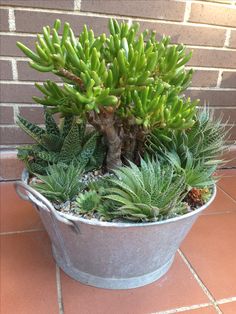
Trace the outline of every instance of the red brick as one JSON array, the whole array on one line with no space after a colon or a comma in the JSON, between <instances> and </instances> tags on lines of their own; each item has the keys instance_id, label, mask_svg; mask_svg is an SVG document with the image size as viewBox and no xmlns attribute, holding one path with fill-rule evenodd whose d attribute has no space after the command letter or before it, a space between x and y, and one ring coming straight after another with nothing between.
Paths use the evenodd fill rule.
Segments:
<instances>
[{"instance_id":1,"label":"red brick","mask_svg":"<svg viewBox=\"0 0 236 314\"><path fill-rule=\"evenodd\" d=\"M0 180L16 180L20 179L23 168L24 170L24 166L23 162L17 159L17 152L14 150L3 150L5 151L0 151L1 159L0 176ZM6 220L4 226L5 228L6 226ZM2 228L3 226L3 220L2 222Z\"/></svg>"},{"instance_id":2,"label":"red brick","mask_svg":"<svg viewBox=\"0 0 236 314\"><path fill-rule=\"evenodd\" d=\"M154 22L144 22L140 21L141 30L148 29L152 29L156 30L157 34L157 38L160 39L163 34L168 35L172 37L172 43L182 43L190 45L198 45L209 46L222 47L224 43L225 39L225 35L226 31L222 29L216 29L212 27L207 28L199 26L199 27L188 25L178 25L168 24L160 22L152 23Z\"/></svg>"},{"instance_id":3,"label":"red brick","mask_svg":"<svg viewBox=\"0 0 236 314\"><path fill-rule=\"evenodd\" d=\"M10 12L6 9L1 9L0 12L0 31L7 31L9 30L8 19L8 12Z\"/></svg>"},{"instance_id":4,"label":"red brick","mask_svg":"<svg viewBox=\"0 0 236 314\"><path fill-rule=\"evenodd\" d=\"M228 121L229 124L234 124L236 121L236 111L235 109L231 109L225 108L221 107L223 108L216 108L218 109L213 108L212 110L214 110L214 115L216 118L220 118L222 119L222 123L226 123Z\"/></svg>"},{"instance_id":5,"label":"red brick","mask_svg":"<svg viewBox=\"0 0 236 314\"><path fill-rule=\"evenodd\" d=\"M19 80L22 81L39 81L39 82L48 80L48 79L59 82L61 81L60 77L57 76L51 73L45 73L36 71L36 70L31 68L27 61L17 61L18 77Z\"/></svg>"},{"instance_id":6,"label":"red brick","mask_svg":"<svg viewBox=\"0 0 236 314\"><path fill-rule=\"evenodd\" d=\"M36 37L23 36L7 35L1 35L0 38L0 52L1 56L21 56L25 57L25 56L21 50L16 46L16 42L19 41L21 42L31 49L35 50L34 49L34 42L36 41Z\"/></svg>"},{"instance_id":7,"label":"red brick","mask_svg":"<svg viewBox=\"0 0 236 314\"><path fill-rule=\"evenodd\" d=\"M236 48L236 31L232 30L231 29L231 33L229 45L230 48Z\"/></svg>"},{"instance_id":8,"label":"red brick","mask_svg":"<svg viewBox=\"0 0 236 314\"><path fill-rule=\"evenodd\" d=\"M201 100L201 104L205 104L203 103L206 102L212 107L235 107L236 91L212 90L187 90L185 93L186 96L190 96L193 99L199 98Z\"/></svg>"},{"instance_id":9,"label":"red brick","mask_svg":"<svg viewBox=\"0 0 236 314\"><path fill-rule=\"evenodd\" d=\"M191 86L196 87L215 87L217 83L218 75L218 71L204 70L195 70L194 74L193 75L192 82Z\"/></svg>"},{"instance_id":10,"label":"red brick","mask_svg":"<svg viewBox=\"0 0 236 314\"><path fill-rule=\"evenodd\" d=\"M195 66L199 66L216 68L220 67L221 68L236 68L236 50L234 51L229 51L217 49L212 50L210 49L204 49L197 48L193 49L190 50L193 50L193 55L191 59L188 64L188 65Z\"/></svg>"},{"instance_id":11,"label":"red brick","mask_svg":"<svg viewBox=\"0 0 236 314\"><path fill-rule=\"evenodd\" d=\"M55 9L66 10L73 10L74 8L74 0L59 0L61 1L55 0L36 0L38 1L32 0L10 0L10 2L9 4L9 0L1 0L1 5L5 5L10 6L8 5L19 7L24 7L43 8Z\"/></svg>"},{"instance_id":12,"label":"red brick","mask_svg":"<svg viewBox=\"0 0 236 314\"><path fill-rule=\"evenodd\" d=\"M0 127L1 133L0 145L10 145L19 144L34 143L33 139L30 137L23 131L19 128L15 126L11 126L7 127L2 126Z\"/></svg>"},{"instance_id":13,"label":"red brick","mask_svg":"<svg viewBox=\"0 0 236 314\"><path fill-rule=\"evenodd\" d=\"M41 124L44 123L44 116L43 111L44 113L43 106L42 108L39 104L39 107L30 107L32 106L26 107L19 107L19 114L23 116L25 118L33 123L37 123Z\"/></svg>"},{"instance_id":14,"label":"red brick","mask_svg":"<svg viewBox=\"0 0 236 314\"><path fill-rule=\"evenodd\" d=\"M1 105L0 108L0 124L13 124L14 122L14 120L13 107L9 107Z\"/></svg>"},{"instance_id":15,"label":"red brick","mask_svg":"<svg viewBox=\"0 0 236 314\"><path fill-rule=\"evenodd\" d=\"M0 75L0 79L3 80L11 80L13 79L12 70L11 61L4 60L0 60L0 70L1 68Z\"/></svg>"},{"instance_id":16,"label":"red brick","mask_svg":"<svg viewBox=\"0 0 236 314\"><path fill-rule=\"evenodd\" d=\"M98 34L103 33L107 31L108 19L104 18L87 16L81 16L70 14L47 13L41 12L17 11L15 11L16 27L17 31L22 32L29 32L29 24L30 26L30 33L42 33L42 26L49 25L53 26L53 24L56 19L61 19L62 23L69 22L74 30L75 34L80 32L83 28L84 24L87 24L88 28L92 27L95 33ZM27 23L24 22L27 21Z\"/></svg>"},{"instance_id":17,"label":"red brick","mask_svg":"<svg viewBox=\"0 0 236 314\"><path fill-rule=\"evenodd\" d=\"M226 26L235 27L236 25L236 7L223 6L211 4L201 3L192 3L191 8L191 12L189 21L193 22L210 24Z\"/></svg>"},{"instance_id":18,"label":"red brick","mask_svg":"<svg viewBox=\"0 0 236 314\"><path fill-rule=\"evenodd\" d=\"M230 72L224 71L222 77L221 87L230 88L236 88L236 72Z\"/></svg>"},{"instance_id":19,"label":"red brick","mask_svg":"<svg viewBox=\"0 0 236 314\"><path fill-rule=\"evenodd\" d=\"M233 144L235 144L236 138L236 126L226 126L226 130L229 130L228 139L228 141L232 143Z\"/></svg>"},{"instance_id":20,"label":"red brick","mask_svg":"<svg viewBox=\"0 0 236 314\"><path fill-rule=\"evenodd\" d=\"M33 85L7 84L2 84L0 85L1 91L1 101L4 103L32 103L32 96L42 96L42 93Z\"/></svg>"},{"instance_id":21,"label":"red brick","mask_svg":"<svg viewBox=\"0 0 236 314\"><path fill-rule=\"evenodd\" d=\"M185 7L185 3L180 2L166 1L138 0L140 1L126 0L122 0L118 1L112 0L108 1L104 0L83 0L81 6L81 11L119 15L126 16L160 19L178 21L182 21L184 16Z\"/></svg>"}]
</instances>

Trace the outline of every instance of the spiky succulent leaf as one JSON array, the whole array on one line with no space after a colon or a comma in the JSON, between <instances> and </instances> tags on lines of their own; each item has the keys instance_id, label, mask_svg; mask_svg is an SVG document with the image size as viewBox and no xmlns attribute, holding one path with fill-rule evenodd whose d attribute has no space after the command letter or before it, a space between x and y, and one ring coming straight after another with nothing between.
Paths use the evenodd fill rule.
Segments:
<instances>
[{"instance_id":1,"label":"spiky succulent leaf","mask_svg":"<svg viewBox=\"0 0 236 314\"><path fill-rule=\"evenodd\" d=\"M107 189L107 194L104 198L117 202L121 206L115 210L114 215L136 221L154 221L175 215L186 210L186 206L182 204L185 188L185 181L183 175L182 177L174 174L174 167L169 163L160 163L157 161L147 161L141 160L141 166L138 167L130 161L129 167L123 167L114 171L117 177L110 179L111 187Z\"/></svg>"},{"instance_id":2,"label":"spiky succulent leaf","mask_svg":"<svg viewBox=\"0 0 236 314\"><path fill-rule=\"evenodd\" d=\"M34 139L37 143L42 144L41 136L45 134L46 132L45 130L30 122L21 116L18 116L17 123L21 129L23 129L28 135Z\"/></svg>"},{"instance_id":3,"label":"spiky succulent leaf","mask_svg":"<svg viewBox=\"0 0 236 314\"><path fill-rule=\"evenodd\" d=\"M82 169L76 168L71 164L65 169L59 165L53 165L48 167L47 174L46 176L36 174L36 177L42 181L42 183L32 183L33 188L38 191L50 200L57 202L64 202L69 200L73 200L78 193L84 188L84 184L80 180L82 173Z\"/></svg>"}]
</instances>

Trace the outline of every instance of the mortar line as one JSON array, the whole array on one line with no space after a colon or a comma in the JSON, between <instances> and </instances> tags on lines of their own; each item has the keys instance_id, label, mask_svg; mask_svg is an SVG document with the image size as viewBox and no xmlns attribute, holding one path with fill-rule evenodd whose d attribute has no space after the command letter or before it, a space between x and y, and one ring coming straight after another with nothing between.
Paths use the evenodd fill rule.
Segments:
<instances>
[{"instance_id":1,"label":"mortar line","mask_svg":"<svg viewBox=\"0 0 236 314\"><path fill-rule=\"evenodd\" d=\"M0 129L5 127L8 128L15 128L19 129L18 125L14 124L2 124L1 126L0 124ZM42 127L44 127L44 124L37 124L37 126Z\"/></svg>"},{"instance_id":2,"label":"mortar line","mask_svg":"<svg viewBox=\"0 0 236 314\"><path fill-rule=\"evenodd\" d=\"M74 11L80 11L81 9L81 0L74 0Z\"/></svg>"},{"instance_id":3,"label":"mortar line","mask_svg":"<svg viewBox=\"0 0 236 314\"><path fill-rule=\"evenodd\" d=\"M62 293L61 282L60 269L57 265L56 263L56 280L57 296L59 310L59 314L64 314L64 309Z\"/></svg>"},{"instance_id":4,"label":"mortar line","mask_svg":"<svg viewBox=\"0 0 236 314\"><path fill-rule=\"evenodd\" d=\"M220 88L221 86L223 75L223 71L221 70L219 70L218 75L216 86L216 88Z\"/></svg>"},{"instance_id":5,"label":"mortar line","mask_svg":"<svg viewBox=\"0 0 236 314\"><path fill-rule=\"evenodd\" d=\"M196 272L193 268L192 266L185 256L183 252L179 249L178 248L178 252L184 262L194 277L198 284L201 288L202 290L208 298L210 302L211 302L215 309L218 314L223 314L219 307L218 307L215 299L211 293L200 278Z\"/></svg>"},{"instance_id":6,"label":"mortar line","mask_svg":"<svg viewBox=\"0 0 236 314\"><path fill-rule=\"evenodd\" d=\"M15 59L13 59L11 60L12 68L12 73L13 79L14 81L18 81L18 76L17 63Z\"/></svg>"},{"instance_id":7,"label":"mortar line","mask_svg":"<svg viewBox=\"0 0 236 314\"><path fill-rule=\"evenodd\" d=\"M19 106L17 105L13 107L13 119L15 124L16 124L17 118L20 112L19 111Z\"/></svg>"},{"instance_id":8,"label":"mortar line","mask_svg":"<svg viewBox=\"0 0 236 314\"><path fill-rule=\"evenodd\" d=\"M212 91L236 91L236 88L228 88L210 87L189 87L188 90L195 90ZM20 85L30 85L30 86L35 84L35 81L23 81L25 80L20 81L4 80L0 80L0 84L4 84L15 85L19 84ZM59 86L63 86L63 83L61 82L57 82L58 87ZM43 83L43 81L39 82L42 83Z\"/></svg>"},{"instance_id":9,"label":"mortar line","mask_svg":"<svg viewBox=\"0 0 236 314\"><path fill-rule=\"evenodd\" d=\"M11 32L17 31L16 30L15 17L14 10L13 8L9 8L8 20L9 30Z\"/></svg>"},{"instance_id":10,"label":"mortar line","mask_svg":"<svg viewBox=\"0 0 236 314\"><path fill-rule=\"evenodd\" d=\"M191 11L191 0L187 1L186 0L185 6L185 10L184 15L183 22L188 22L190 17Z\"/></svg>"},{"instance_id":11,"label":"mortar line","mask_svg":"<svg viewBox=\"0 0 236 314\"><path fill-rule=\"evenodd\" d=\"M192 65L194 66L186 66L186 69L191 69L191 68L195 70L212 71L217 71L221 70L231 72L236 72L236 69L232 68L216 67L217 68L210 67L198 66ZM30 61L30 59L25 57L7 56L0 56L0 60L4 60L9 61L13 59L17 61Z\"/></svg>"},{"instance_id":12,"label":"mortar line","mask_svg":"<svg viewBox=\"0 0 236 314\"><path fill-rule=\"evenodd\" d=\"M226 30L225 39L224 46L225 48L229 47L230 43L231 35L231 30L229 29Z\"/></svg>"},{"instance_id":13,"label":"mortar line","mask_svg":"<svg viewBox=\"0 0 236 314\"><path fill-rule=\"evenodd\" d=\"M126 19L131 18L135 21L139 21L159 23L168 24L181 25L190 26L194 26L210 28L221 29L236 29L236 27L232 26L227 26L217 25L205 23L199 23L188 21L189 22L166 20L150 18L144 18L133 16L128 16L111 13L103 13L91 12L81 11L63 10L53 9L33 8L19 7L21 6L16 7L6 6L0 6L0 8L5 9L13 9L13 7L15 11L26 11L30 12L49 13L59 14L72 15L98 17L104 18L109 19L107 18ZM194 1L191 2L194 3Z\"/></svg>"}]
</instances>

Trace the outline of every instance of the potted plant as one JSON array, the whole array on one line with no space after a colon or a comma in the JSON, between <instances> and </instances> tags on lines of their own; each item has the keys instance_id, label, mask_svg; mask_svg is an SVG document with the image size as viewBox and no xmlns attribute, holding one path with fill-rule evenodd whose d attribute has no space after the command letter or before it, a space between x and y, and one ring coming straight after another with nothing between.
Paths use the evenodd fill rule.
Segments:
<instances>
[{"instance_id":1,"label":"potted plant","mask_svg":"<svg viewBox=\"0 0 236 314\"><path fill-rule=\"evenodd\" d=\"M65 22L61 37L59 31L61 23L57 19L53 28L43 27L43 35L38 35L35 53L21 43L16 44L31 59L30 66L38 71L53 73L63 79L61 84L49 80L42 85L35 85L43 94L43 98L34 97L34 101L45 106L45 129L33 124L22 117L18 117L18 123L37 143L19 148L18 155L25 163L27 170L23 172L22 182L16 184L18 193L35 204L51 239L53 254L58 265L70 276L84 283L94 286L115 289L133 288L147 284L161 277L171 266L175 253L197 217L214 199L216 192L213 174L220 161L217 156L222 154L226 134L220 120L214 120L209 110L197 108L198 100L193 101L182 94L189 85L193 71L185 69L185 65L191 57L183 45L171 45L169 36L157 41L155 32L147 30L140 32L138 24L119 23L115 20L108 21L110 34L97 36L85 26L79 37L75 36L69 24ZM56 112L62 116L58 124L53 117Z\"/></svg>"}]
</instances>

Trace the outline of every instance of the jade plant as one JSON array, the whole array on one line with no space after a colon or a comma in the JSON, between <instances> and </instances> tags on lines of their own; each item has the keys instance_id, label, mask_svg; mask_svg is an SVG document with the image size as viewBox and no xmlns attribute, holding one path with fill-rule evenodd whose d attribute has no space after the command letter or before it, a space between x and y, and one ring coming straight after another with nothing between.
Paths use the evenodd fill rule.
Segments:
<instances>
[{"instance_id":1,"label":"jade plant","mask_svg":"<svg viewBox=\"0 0 236 314\"><path fill-rule=\"evenodd\" d=\"M186 98L183 93L190 84L193 72L184 68L192 55L182 44L174 45L170 43L170 37L164 36L159 42L156 38L156 32L147 30L141 32L138 24L119 23L111 19L109 23L109 34L94 35L93 31L85 26L79 36L75 35L69 24L65 23L61 30L61 22L56 20L53 27L45 26L35 45L35 52L18 42L18 47L31 59L29 63L32 68L41 72L51 72L60 77L63 82L58 83L48 80L41 85L36 83L36 88L41 91L42 97L32 97L37 102L45 107L45 129L33 124L22 117L18 117L18 125L35 140L36 144L19 148L18 157L24 161L28 169L38 179L32 183L33 187L55 203L69 202L75 213L89 217L95 216L104 220L121 219L136 221L155 221L186 213L207 201L211 195L214 182L213 173L221 160L217 156L222 154L226 133L220 119L215 121L207 108L199 109L197 100ZM59 126L52 116L57 112L61 116Z\"/></svg>"},{"instance_id":2,"label":"jade plant","mask_svg":"<svg viewBox=\"0 0 236 314\"><path fill-rule=\"evenodd\" d=\"M45 72L51 72L63 79L63 86L49 80L42 85L36 84L36 86L43 94L43 98L33 97L36 102L45 106L53 113L60 112L63 116L74 115L92 125L104 138L107 145L106 163L107 169L113 169L121 165L123 160L127 158L134 161L138 155L143 153L146 136L153 130L157 128L174 130L179 129L183 130L193 127L197 101L192 101L182 96L182 92L189 86L192 75L192 70L186 70L184 66L191 57L191 53L186 53L184 45L170 45L170 37L163 37L161 41L157 41L155 32L146 30L140 33L138 23L129 26L126 22L119 23L115 20L110 20L109 25L110 35L102 34L96 37L93 30L88 30L86 26L77 38L68 23L64 24L62 36L58 35L62 23L57 19L52 29L48 26L43 28L43 34L38 36L38 40L35 45L36 52L32 51L21 43L17 43L18 47L31 59L30 66L38 71Z\"/></svg>"}]
</instances>

